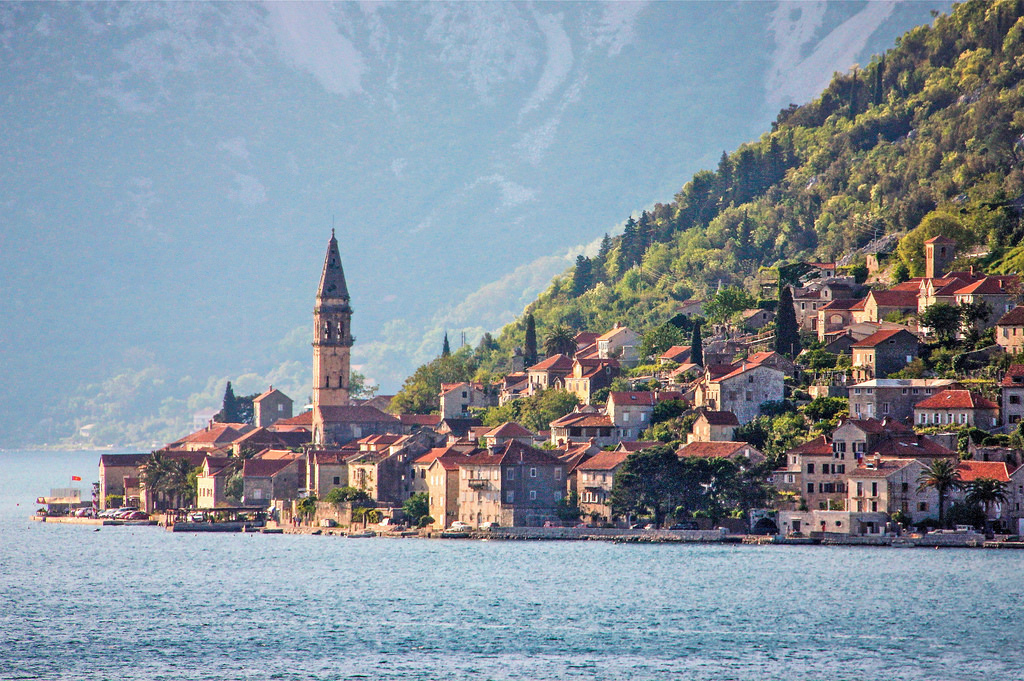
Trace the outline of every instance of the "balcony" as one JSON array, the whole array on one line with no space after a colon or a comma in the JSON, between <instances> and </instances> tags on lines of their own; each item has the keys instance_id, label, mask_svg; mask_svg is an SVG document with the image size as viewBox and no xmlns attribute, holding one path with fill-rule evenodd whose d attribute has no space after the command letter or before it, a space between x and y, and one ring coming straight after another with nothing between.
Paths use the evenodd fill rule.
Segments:
<instances>
[{"instance_id":1,"label":"balcony","mask_svg":"<svg viewBox=\"0 0 1024 681\"><path fill-rule=\"evenodd\" d=\"M490 481L486 479L470 479L466 482L471 489L483 489L488 487Z\"/></svg>"}]
</instances>

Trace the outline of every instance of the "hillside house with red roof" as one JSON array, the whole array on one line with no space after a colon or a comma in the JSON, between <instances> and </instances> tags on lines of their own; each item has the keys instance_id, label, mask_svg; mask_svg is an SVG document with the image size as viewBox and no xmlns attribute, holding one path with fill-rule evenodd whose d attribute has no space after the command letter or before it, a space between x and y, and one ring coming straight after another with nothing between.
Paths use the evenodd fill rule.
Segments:
<instances>
[{"instance_id":1,"label":"hillside house with red roof","mask_svg":"<svg viewBox=\"0 0 1024 681\"><path fill-rule=\"evenodd\" d=\"M876 378L885 378L891 373L901 370L909 364L919 355L919 341L915 335L903 329L883 329L852 345L853 361L853 374L857 380L864 381Z\"/></svg>"},{"instance_id":2,"label":"hillside house with red roof","mask_svg":"<svg viewBox=\"0 0 1024 681\"><path fill-rule=\"evenodd\" d=\"M956 305L968 305L980 303L986 304L990 311L988 316L977 323L977 327L982 330L993 327L1001 317L1012 310L1015 305L1015 298L1020 293L1019 278L1014 275L1001 275L986 277L957 290L954 295Z\"/></svg>"},{"instance_id":3,"label":"hillside house with red roof","mask_svg":"<svg viewBox=\"0 0 1024 681\"><path fill-rule=\"evenodd\" d=\"M617 359L584 358L576 357L573 362L572 374L564 378L565 390L574 394L584 405L589 405L595 392L611 385L612 380L620 374L620 365Z\"/></svg>"},{"instance_id":4,"label":"hillside house with red roof","mask_svg":"<svg viewBox=\"0 0 1024 681\"><path fill-rule=\"evenodd\" d=\"M480 383L460 382L449 384L442 384L440 394L440 413L442 418L468 418L472 416L470 408L486 408L495 404L487 387Z\"/></svg>"},{"instance_id":5,"label":"hillside house with red roof","mask_svg":"<svg viewBox=\"0 0 1024 681\"><path fill-rule=\"evenodd\" d=\"M694 442L684 445L677 450L676 454L681 458L693 457L698 458L721 458L728 459L738 464L745 465L756 465L764 462L766 458L762 452L752 445L746 442L725 441L717 442Z\"/></svg>"},{"instance_id":6,"label":"hillside house with red roof","mask_svg":"<svg viewBox=\"0 0 1024 681\"><path fill-rule=\"evenodd\" d=\"M473 446L456 445L432 450L414 462L414 469L422 472L422 481L425 485L429 500L429 515L433 519L432 527L439 529L446 529L459 518L459 464L470 457L487 451Z\"/></svg>"},{"instance_id":7,"label":"hillside house with red roof","mask_svg":"<svg viewBox=\"0 0 1024 681\"><path fill-rule=\"evenodd\" d=\"M482 436L488 448L503 446L508 442L512 440L516 440L531 447L537 435L520 424L512 422L507 422L488 430Z\"/></svg>"},{"instance_id":8,"label":"hillside house with red roof","mask_svg":"<svg viewBox=\"0 0 1024 681\"><path fill-rule=\"evenodd\" d=\"M289 459L251 459L244 461L242 468L243 494L241 501L244 506L265 507L273 500L292 500L298 498L300 490L305 490L305 460L297 458Z\"/></svg>"},{"instance_id":9,"label":"hillside house with red roof","mask_svg":"<svg viewBox=\"0 0 1024 681\"><path fill-rule=\"evenodd\" d=\"M849 401L849 413L852 418L888 418L908 424L913 423L913 409L917 403L935 393L947 388L957 387L956 381L949 379L906 379L882 378L865 381L852 385L847 389Z\"/></svg>"},{"instance_id":10,"label":"hillside house with red roof","mask_svg":"<svg viewBox=\"0 0 1024 681\"><path fill-rule=\"evenodd\" d=\"M1002 417L1005 424L1015 427L1024 419L1024 364L1013 364L1007 370L1000 382Z\"/></svg>"},{"instance_id":11,"label":"hillside house with red roof","mask_svg":"<svg viewBox=\"0 0 1024 681\"><path fill-rule=\"evenodd\" d=\"M253 424L257 427L269 427L279 420L292 418L293 400L281 391L271 386L268 389L253 399Z\"/></svg>"},{"instance_id":12,"label":"hillside house with red roof","mask_svg":"<svg viewBox=\"0 0 1024 681\"><path fill-rule=\"evenodd\" d=\"M689 442L701 442L734 441L735 433L739 426L739 422L735 414L727 411L715 411L703 409L699 409L697 418L688 439Z\"/></svg>"},{"instance_id":13,"label":"hillside house with red roof","mask_svg":"<svg viewBox=\"0 0 1024 681\"><path fill-rule=\"evenodd\" d=\"M572 374L573 366L573 359L563 354L555 354L528 368L527 373L530 386L530 394L551 388L562 388L566 377Z\"/></svg>"},{"instance_id":14,"label":"hillside house with red roof","mask_svg":"<svg viewBox=\"0 0 1024 681\"><path fill-rule=\"evenodd\" d=\"M575 477L580 506L586 516L595 522L610 523L614 517L611 508L611 492L615 475L622 467L630 453L623 451L601 451L577 467Z\"/></svg>"},{"instance_id":15,"label":"hillside house with red roof","mask_svg":"<svg viewBox=\"0 0 1024 681\"><path fill-rule=\"evenodd\" d=\"M946 389L916 404L914 408L914 422L918 425L967 425L989 430L999 425L999 405L977 393L960 389Z\"/></svg>"},{"instance_id":16,"label":"hillside house with red roof","mask_svg":"<svg viewBox=\"0 0 1024 681\"><path fill-rule=\"evenodd\" d=\"M1024 306L1016 306L1001 316L995 324L995 341L1007 354L1019 354L1024 352Z\"/></svg>"},{"instance_id":17,"label":"hillside house with red roof","mask_svg":"<svg viewBox=\"0 0 1024 681\"><path fill-rule=\"evenodd\" d=\"M749 364L741 361L740 366L725 374L715 377L709 372L698 386L695 395L695 406L704 407L712 411L728 411L734 413L741 425L748 423L760 414L760 406L766 402L781 401L784 397L784 375L782 371L762 364Z\"/></svg>"}]
</instances>

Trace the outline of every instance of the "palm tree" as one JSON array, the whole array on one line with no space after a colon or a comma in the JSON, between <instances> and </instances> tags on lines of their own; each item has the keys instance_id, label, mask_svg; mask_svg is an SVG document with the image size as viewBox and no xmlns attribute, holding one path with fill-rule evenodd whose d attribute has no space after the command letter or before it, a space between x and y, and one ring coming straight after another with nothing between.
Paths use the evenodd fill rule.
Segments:
<instances>
[{"instance_id":1,"label":"palm tree","mask_svg":"<svg viewBox=\"0 0 1024 681\"><path fill-rule=\"evenodd\" d=\"M551 329L544 339L544 349L547 356L551 356L559 354L567 355L571 358L575 354L576 346L573 331L564 325L560 324Z\"/></svg>"},{"instance_id":2,"label":"palm tree","mask_svg":"<svg viewBox=\"0 0 1024 681\"><path fill-rule=\"evenodd\" d=\"M953 459L935 459L932 463L925 467L918 477L918 493L923 492L930 487L935 489L938 495L939 520L940 524L944 524L944 513L946 496L952 490L961 488L962 484L957 461Z\"/></svg>"},{"instance_id":3,"label":"palm tree","mask_svg":"<svg viewBox=\"0 0 1024 681\"><path fill-rule=\"evenodd\" d=\"M1004 482L989 477L980 477L966 484L967 493L964 500L971 505L979 504L983 506L986 518L986 525L988 524L989 508L991 504L997 502L1006 503L1009 499L1007 487Z\"/></svg>"},{"instance_id":4,"label":"palm tree","mask_svg":"<svg viewBox=\"0 0 1024 681\"><path fill-rule=\"evenodd\" d=\"M153 502L154 508L158 508L157 501L158 495L164 494L170 473L170 466L171 462L165 455L158 451L152 451L142 469L140 478L142 483Z\"/></svg>"}]
</instances>

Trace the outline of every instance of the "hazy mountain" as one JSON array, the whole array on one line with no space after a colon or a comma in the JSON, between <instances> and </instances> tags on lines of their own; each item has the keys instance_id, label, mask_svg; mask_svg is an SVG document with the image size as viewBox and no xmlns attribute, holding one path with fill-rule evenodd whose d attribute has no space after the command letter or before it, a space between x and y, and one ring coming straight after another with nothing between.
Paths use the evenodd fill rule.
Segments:
<instances>
[{"instance_id":1,"label":"hazy mountain","mask_svg":"<svg viewBox=\"0 0 1024 681\"><path fill-rule=\"evenodd\" d=\"M765 129L781 106L810 99L839 71L890 46L895 37L951 3L692 3L157 4L1 4L0 15L0 317L1 443L57 441L90 423L92 442L150 442L190 426L192 413L216 406L228 377L240 392L259 390L272 381L301 401L308 393L310 320L315 288L331 224L337 228L355 312L356 361L386 389L394 389L408 371L440 348L441 333L496 328L519 311L579 250L640 208L669 199L692 173Z\"/></svg>"}]
</instances>

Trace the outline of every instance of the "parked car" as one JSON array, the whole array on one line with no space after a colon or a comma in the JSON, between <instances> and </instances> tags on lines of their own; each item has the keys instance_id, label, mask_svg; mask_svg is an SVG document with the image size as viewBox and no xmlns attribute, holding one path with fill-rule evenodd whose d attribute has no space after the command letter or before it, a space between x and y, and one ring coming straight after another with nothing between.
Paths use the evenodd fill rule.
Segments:
<instances>
[{"instance_id":1,"label":"parked car","mask_svg":"<svg viewBox=\"0 0 1024 681\"><path fill-rule=\"evenodd\" d=\"M144 512L139 510L135 510L125 515L124 518L126 520L149 520L149 515Z\"/></svg>"},{"instance_id":2,"label":"parked car","mask_svg":"<svg viewBox=\"0 0 1024 681\"><path fill-rule=\"evenodd\" d=\"M449 528L449 530L457 532L463 532L471 530L472 528L470 525L462 521L455 521Z\"/></svg>"},{"instance_id":3,"label":"parked car","mask_svg":"<svg viewBox=\"0 0 1024 681\"><path fill-rule=\"evenodd\" d=\"M95 510L90 507L85 507L87 508L82 508L75 511L74 516L81 518L92 518L96 516Z\"/></svg>"},{"instance_id":4,"label":"parked car","mask_svg":"<svg viewBox=\"0 0 1024 681\"><path fill-rule=\"evenodd\" d=\"M486 522L480 525L480 529L484 530L488 530L495 529L500 527L499 523L495 522Z\"/></svg>"}]
</instances>

